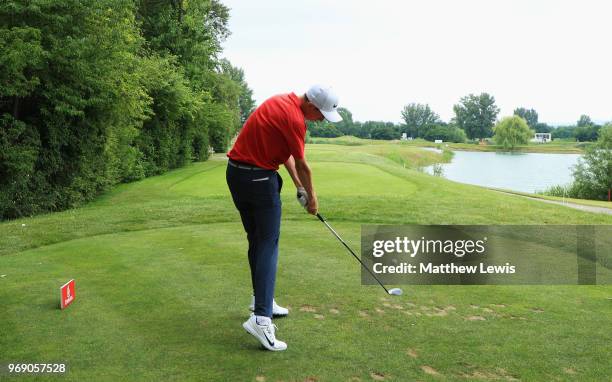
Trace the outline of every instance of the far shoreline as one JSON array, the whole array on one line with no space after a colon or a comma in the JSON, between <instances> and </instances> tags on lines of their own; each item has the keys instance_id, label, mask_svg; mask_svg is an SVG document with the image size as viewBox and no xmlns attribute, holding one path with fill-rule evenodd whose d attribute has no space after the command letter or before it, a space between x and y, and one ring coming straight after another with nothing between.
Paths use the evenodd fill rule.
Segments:
<instances>
[{"instance_id":1,"label":"far shoreline","mask_svg":"<svg viewBox=\"0 0 612 382\"><path fill-rule=\"evenodd\" d=\"M535 143L518 146L512 150L503 149L503 147L491 144L457 143L447 142L437 143L428 141L421 139L416 139L411 141L405 140L382 140L366 139L349 136L342 136L334 138L310 137L308 143L315 144L330 144L356 146L363 145L390 144L391 143L415 147L428 147L454 151L494 152L521 153L544 153L567 154L582 154L585 152L584 148L589 146L593 142L571 142L559 140L554 140L548 143Z\"/></svg>"}]
</instances>

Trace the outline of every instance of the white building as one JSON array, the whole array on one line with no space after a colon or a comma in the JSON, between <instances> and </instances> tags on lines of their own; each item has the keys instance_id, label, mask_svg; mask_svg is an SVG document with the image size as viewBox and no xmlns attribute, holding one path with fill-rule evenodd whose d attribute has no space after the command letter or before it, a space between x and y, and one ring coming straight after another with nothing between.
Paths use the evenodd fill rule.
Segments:
<instances>
[{"instance_id":1,"label":"white building","mask_svg":"<svg viewBox=\"0 0 612 382\"><path fill-rule=\"evenodd\" d=\"M552 141L551 133L535 133L534 138L533 138L529 141L533 142L542 143L546 143Z\"/></svg>"}]
</instances>

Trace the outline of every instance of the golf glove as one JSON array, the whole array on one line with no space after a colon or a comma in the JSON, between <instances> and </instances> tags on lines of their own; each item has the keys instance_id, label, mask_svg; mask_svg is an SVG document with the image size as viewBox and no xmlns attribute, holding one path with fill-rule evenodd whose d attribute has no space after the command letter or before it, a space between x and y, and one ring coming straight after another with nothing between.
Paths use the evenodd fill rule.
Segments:
<instances>
[{"instance_id":1,"label":"golf glove","mask_svg":"<svg viewBox=\"0 0 612 382\"><path fill-rule=\"evenodd\" d=\"M308 195L304 187L298 187L297 190L297 196L296 196L299 203L302 207L306 208L306 207L308 203Z\"/></svg>"}]
</instances>

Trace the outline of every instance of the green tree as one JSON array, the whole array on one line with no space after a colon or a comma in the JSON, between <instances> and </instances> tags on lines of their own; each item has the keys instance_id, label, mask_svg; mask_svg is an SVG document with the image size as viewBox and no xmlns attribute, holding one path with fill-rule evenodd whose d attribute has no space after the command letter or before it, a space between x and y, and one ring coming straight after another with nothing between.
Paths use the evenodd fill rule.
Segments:
<instances>
[{"instance_id":1,"label":"green tree","mask_svg":"<svg viewBox=\"0 0 612 382\"><path fill-rule=\"evenodd\" d=\"M576 127L573 131L573 134L576 140L580 142L596 141L598 137L600 127L596 125L584 125Z\"/></svg>"},{"instance_id":2,"label":"green tree","mask_svg":"<svg viewBox=\"0 0 612 382\"><path fill-rule=\"evenodd\" d=\"M187 131L180 135L199 140L192 142L193 148L200 145L204 133L203 129L207 131L209 143L217 151L225 151L231 137L242 125L241 121L251 112L249 89L242 75L237 68L233 68L229 62L221 60L218 56L222 50L221 44L229 34L227 26L229 18L229 9L217 0L174 0L165 2L157 0L143 0L138 3L138 19L141 23L142 33L147 42L148 48L161 57L174 57L191 90L206 102L197 103L204 110L189 110L190 114L205 115L215 123L194 124L195 131ZM176 126L176 121L170 121L162 115L158 115L162 128L154 131L168 136L153 139L162 142L170 142L171 122ZM242 76L242 83L235 81ZM181 123L185 124L187 120L183 119Z\"/></svg>"},{"instance_id":3,"label":"green tree","mask_svg":"<svg viewBox=\"0 0 612 382\"><path fill-rule=\"evenodd\" d=\"M148 119L144 122L139 134L135 139L135 145L142 154L142 165L146 176L160 174L170 169L180 167L192 160L193 137L196 125L192 122L198 108L204 107L204 99L197 99L197 95L189 86L183 72L183 68L176 62L176 57L169 55L162 57L153 55L147 59L143 59L141 63L141 69L143 73L142 84L153 101L150 106ZM206 129L204 125L198 125L197 129Z\"/></svg>"},{"instance_id":4,"label":"green tree","mask_svg":"<svg viewBox=\"0 0 612 382\"><path fill-rule=\"evenodd\" d=\"M357 134L353 120L352 114L347 108L340 107L337 112L341 115L342 119L340 122L335 123L336 128L344 135L352 135L356 136Z\"/></svg>"},{"instance_id":5,"label":"green tree","mask_svg":"<svg viewBox=\"0 0 612 382\"><path fill-rule=\"evenodd\" d=\"M521 107L515 109L513 114L522 118L526 121L529 127L530 128L537 131L536 127L538 124L538 113L533 109L528 109Z\"/></svg>"},{"instance_id":6,"label":"green tree","mask_svg":"<svg viewBox=\"0 0 612 382\"><path fill-rule=\"evenodd\" d=\"M0 9L0 46L2 50L0 70L0 118L2 122L2 156L0 160L0 218L9 218L33 214L43 211L69 208L91 199L121 177L116 164L130 161L131 151L119 149L120 142L129 141L146 115L146 110L149 100L139 82L139 54L143 41L134 18L134 6L131 0L102 0L94 2L67 0L62 2L34 0L30 1L5 1ZM23 158L23 167L17 170L15 159Z\"/></svg>"},{"instance_id":7,"label":"green tree","mask_svg":"<svg viewBox=\"0 0 612 382\"><path fill-rule=\"evenodd\" d=\"M503 118L494 128L494 140L497 145L503 146L504 149L512 149L519 145L523 145L528 143L530 138L533 136L533 131L529 129L529 127L524 119L518 116L514 115L515 116Z\"/></svg>"},{"instance_id":8,"label":"green tree","mask_svg":"<svg viewBox=\"0 0 612 382\"><path fill-rule=\"evenodd\" d=\"M581 142L592 141L597 141L598 137L600 126L594 123L588 115L581 115L577 123L576 128L574 131L574 136L577 141Z\"/></svg>"},{"instance_id":9,"label":"green tree","mask_svg":"<svg viewBox=\"0 0 612 382\"><path fill-rule=\"evenodd\" d=\"M242 70L219 58L222 42L230 34L227 25L230 10L217 0L138 0L60 1L38 0L5 0L0 9L0 219L10 218L72 207L91 199L117 182L134 180L186 164L190 161L207 159L210 145L218 151L225 150L231 137L252 108L252 93L246 84Z\"/></svg>"},{"instance_id":10,"label":"green tree","mask_svg":"<svg viewBox=\"0 0 612 382\"><path fill-rule=\"evenodd\" d=\"M429 129L423 138L429 141L442 140L446 142L462 143L466 141L466 135L464 131L456 126L451 124L448 125L444 124L440 124Z\"/></svg>"},{"instance_id":11,"label":"green tree","mask_svg":"<svg viewBox=\"0 0 612 382\"><path fill-rule=\"evenodd\" d=\"M26 97L40 84L40 71L43 67L44 60L49 58L49 54L42 46L41 29L25 26L25 27L14 26L0 29L0 64L0 80L1 96L7 100L13 108L7 109L17 119L21 108L20 102Z\"/></svg>"},{"instance_id":12,"label":"green tree","mask_svg":"<svg viewBox=\"0 0 612 382\"><path fill-rule=\"evenodd\" d=\"M353 124L353 129L355 132L353 135L360 138L369 138L370 136L370 131L365 128L363 123L359 121L355 121Z\"/></svg>"},{"instance_id":13,"label":"green tree","mask_svg":"<svg viewBox=\"0 0 612 382\"><path fill-rule=\"evenodd\" d=\"M612 189L612 124L608 124L601 128L597 142L587 147L584 154L579 160L573 171L574 183L571 188L576 197L588 199L593 199L606 200L609 190Z\"/></svg>"},{"instance_id":14,"label":"green tree","mask_svg":"<svg viewBox=\"0 0 612 382\"><path fill-rule=\"evenodd\" d=\"M249 87L245 79L243 69L235 67L226 59L222 59L221 64L222 72L238 85L240 89L239 99L240 119L241 126L243 125L255 108L255 102L253 98L253 92Z\"/></svg>"},{"instance_id":15,"label":"green tree","mask_svg":"<svg viewBox=\"0 0 612 382\"><path fill-rule=\"evenodd\" d=\"M9 28L0 27L0 194L0 218L24 215L37 211L35 206L38 196L33 189L36 165L41 148L40 134L34 120L28 123L19 119L29 114L29 99L34 91L41 85L40 73L43 67L43 61L50 56L42 45L41 29L24 26L13 26Z\"/></svg>"},{"instance_id":16,"label":"green tree","mask_svg":"<svg viewBox=\"0 0 612 382\"><path fill-rule=\"evenodd\" d=\"M551 130L551 137L554 139L566 139L575 138L575 126L559 126L552 129Z\"/></svg>"},{"instance_id":17,"label":"green tree","mask_svg":"<svg viewBox=\"0 0 612 382\"><path fill-rule=\"evenodd\" d=\"M210 103L205 106L204 113L205 117L204 122L209 133L211 147L213 148L215 152L225 152L228 147L230 138L233 133L232 129L236 121L236 116L234 111L223 104L217 103Z\"/></svg>"},{"instance_id":18,"label":"green tree","mask_svg":"<svg viewBox=\"0 0 612 382\"><path fill-rule=\"evenodd\" d=\"M471 94L462 98L459 104L454 105L455 121L459 128L463 129L470 139L484 138L492 136L492 128L500 109L495 104L495 98L486 93L478 95Z\"/></svg>"},{"instance_id":19,"label":"green tree","mask_svg":"<svg viewBox=\"0 0 612 382\"><path fill-rule=\"evenodd\" d=\"M371 138L381 140L389 140L398 139L400 135L398 131L396 130L392 124L384 123L379 124L371 130Z\"/></svg>"},{"instance_id":20,"label":"green tree","mask_svg":"<svg viewBox=\"0 0 612 382\"><path fill-rule=\"evenodd\" d=\"M307 124L308 128L306 129L311 137L322 137L331 138L338 137L343 135L341 131L333 124L326 121L308 121Z\"/></svg>"},{"instance_id":21,"label":"green tree","mask_svg":"<svg viewBox=\"0 0 612 382\"><path fill-rule=\"evenodd\" d=\"M594 124L591 119L588 115L581 115L578 121L577 122L577 127L586 127L593 126Z\"/></svg>"},{"instance_id":22,"label":"green tree","mask_svg":"<svg viewBox=\"0 0 612 382\"><path fill-rule=\"evenodd\" d=\"M545 123L537 122L534 127L530 125L530 128L534 129L536 133L551 133L553 130L553 128Z\"/></svg>"},{"instance_id":23,"label":"green tree","mask_svg":"<svg viewBox=\"0 0 612 382\"><path fill-rule=\"evenodd\" d=\"M156 52L162 56L169 55L176 56L183 67L192 87L202 90L210 89L210 79L215 76L212 73L219 63L218 55L222 50L221 44L230 34L227 24L229 19L229 9L217 0L173 0L169 1L149 0L139 0L137 16L140 23L143 36L151 50Z\"/></svg>"},{"instance_id":24,"label":"green tree","mask_svg":"<svg viewBox=\"0 0 612 382\"><path fill-rule=\"evenodd\" d=\"M426 133L426 131L440 122L439 116L434 112L433 112L428 104L421 104L414 103L404 106L401 114L405 124L403 132L414 138L423 137Z\"/></svg>"}]
</instances>

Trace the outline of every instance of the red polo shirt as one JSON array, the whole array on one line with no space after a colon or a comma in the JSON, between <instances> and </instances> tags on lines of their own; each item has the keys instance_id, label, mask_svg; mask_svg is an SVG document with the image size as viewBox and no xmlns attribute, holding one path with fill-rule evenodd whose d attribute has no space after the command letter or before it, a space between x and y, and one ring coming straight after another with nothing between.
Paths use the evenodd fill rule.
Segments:
<instances>
[{"instance_id":1,"label":"red polo shirt","mask_svg":"<svg viewBox=\"0 0 612 382\"><path fill-rule=\"evenodd\" d=\"M285 163L291 155L295 158L300 159L304 157L304 147L306 131L305 118L300 108L300 99L293 93L273 96L260 105L251 115L244 125L232 149L228 154L229 159L250 164L263 168L277 170L281 164Z\"/></svg>"}]
</instances>

